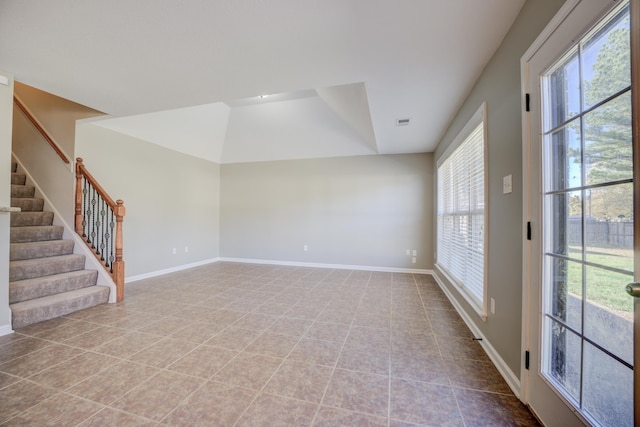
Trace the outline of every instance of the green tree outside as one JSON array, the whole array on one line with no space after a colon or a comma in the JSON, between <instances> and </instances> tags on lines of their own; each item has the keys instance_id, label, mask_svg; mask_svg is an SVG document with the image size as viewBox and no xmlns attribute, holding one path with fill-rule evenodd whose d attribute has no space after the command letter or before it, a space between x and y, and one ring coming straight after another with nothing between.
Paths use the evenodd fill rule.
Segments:
<instances>
[{"instance_id":1,"label":"green tree outside","mask_svg":"<svg viewBox=\"0 0 640 427\"><path fill-rule=\"evenodd\" d=\"M586 171L587 185L599 184L618 181L632 178L633 170L632 153L631 104L630 91L584 114L584 133L585 143L584 160ZM598 55L593 67L593 77L584 83L584 108L589 108L605 100L609 97L630 86L630 34L628 17L619 27L609 32L603 46L599 50ZM605 189L591 191L587 199L586 213L599 220L615 220L623 218L629 220L633 218L633 190L631 185L606 187Z\"/></svg>"}]
</instances>

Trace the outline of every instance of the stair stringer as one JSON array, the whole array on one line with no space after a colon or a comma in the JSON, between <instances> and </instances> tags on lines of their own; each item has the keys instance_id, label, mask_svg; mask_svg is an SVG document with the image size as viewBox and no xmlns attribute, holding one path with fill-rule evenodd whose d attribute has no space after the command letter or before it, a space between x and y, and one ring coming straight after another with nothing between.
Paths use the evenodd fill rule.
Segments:
<instances>
[{"instance_id":1,"label":"stair stringer","mask_svg":"<svg viewBox=\"0 0 640 427\"><path fill-rule=\"evenodd\" d=\"M12 154L13 160L17 163L19 172L26 174L26 183L35 187L35 196L44 199L44 210L54 212L53 224L64 227L63 235L63 239L74 240L74 245L73 254L85 255L85 269L98 271L98 275L96 284L100 286L105 286L110 288L109 298L108 303L116 303L116 286L113 280L100 261L96 258L95 254L75 231L75 228L70 226L46 195L33 177L20 161L13 151Z\"/></svg>"}]
</instances>

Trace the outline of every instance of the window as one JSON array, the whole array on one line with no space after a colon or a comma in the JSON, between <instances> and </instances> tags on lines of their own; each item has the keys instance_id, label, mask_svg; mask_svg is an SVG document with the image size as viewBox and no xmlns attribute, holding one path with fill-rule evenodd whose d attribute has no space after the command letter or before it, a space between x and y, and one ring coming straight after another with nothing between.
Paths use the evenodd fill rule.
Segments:
<instances>
[{"instance_id":1,"label":"window","mask_svg":"<svg viewBox=\"0 0 640 427\"><path fill-rule=\"evenodd\" d=\"M485 177L486 103L483 103L443 156L438 160L437 171L437 252L436 266L455 284L461 288L463 294L481 316L486 316L485 285L486 212Z\"/></svg>"}]
</instances>

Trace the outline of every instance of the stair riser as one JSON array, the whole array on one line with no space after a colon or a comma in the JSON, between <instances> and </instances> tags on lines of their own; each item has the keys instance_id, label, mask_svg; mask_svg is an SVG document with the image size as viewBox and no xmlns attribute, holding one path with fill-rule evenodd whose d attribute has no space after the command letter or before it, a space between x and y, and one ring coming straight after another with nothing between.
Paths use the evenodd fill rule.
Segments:
<instances>
[{"instance_id":1,"label":"stair riser","mask_svg":"<svg viewBox=\"0 0 640 427\"><path fill-rule=\"evenodd\" d=\"M10 282L9 287L9 302L11 304L43 297L59 293L72 291L96 285L97 282L98 272L94 270L83 270L74 272L20 281Z\"/></svg>"},{"instance_id":2,"label":"stair riser","mask_svg":"<svg viewBox=\"0 0 640 427\"><path fill-rule=\"evenodd\" d=\"M9 271L9 281L15 281L29 279L80 270L84 268L85 261L84 256L79 255L75 256L55 257L39 259L37 263L32 260L11 261Z\"/></svg>"},{"instance_id":3,"label":"stair riser","mask_svg":"<svg viewBox=\"0 0 640 427\"><path fill-rule=\"evenodd\" d=\"M95 286L93 292L84 294L78 297L71 297L54 301L45 301L33 300L22 303L15 304L11 306L12 314L12 322L13 328L18 329L27 326L31 324L58 317L104 303L108 302L109 288L101 286Z\"/></svg>"},{"instance_id":4,"label":"stair riser","mask_svg":"<svg viewBox=\"0 0 640 427\"><path fill-rule=\"evenodd\" d=\"M20 207L22 211L42 211L44 206L44 200L36 198L11 198L11 207Z\"/></svg>"},{"instance_id":5,"label":"stair riser","mask_svg":"<svg viewBox=\"0 0 640 427\"><path fill-rule=\"evenodd\" d=\"M11 176L11 184L14 185L24 185L26 181L26 175L24 174L16 173L12 173Z\"/></svg>"},{"instance_id":6,"label":"stair riser","mask_svg":"<svg viewBox=\"0 0 640 427\"><path fill-rule=\"evenodd\" d=\"M10 242L15 243L34 242L43 241L58 240L62 239L64 228L61 226L33 226L29 227L15 227L11 228L10 237Z\"/></svg>"},{"instance_id":7,"label":"stair riser","mask_svg":"<svg viewBox=\"0 0 640 427\"><path fill-rule=\"evenodd\" d=\"M16 213L10 213L10 227L36 226L48 226L52 225L53 221L53 212L18 212Z\"/></svg>"},{"instance_id":8,"label":"stair riser","mask_svg":"<svg viewBox=\"0 0 640 427\"><path fill-rule=\"evenodd\" d=\"M33 198L35 194L35 187L31 186L21 185L11 185L11 198Z\"/></svg>"},{"instance_id":9,"label":"stair riser","mask_svg":"<svg viewBox=\"0 0 640 427\"><path fill-rule=\"evenodd\" d=\"M10 261L22 260L73 254L74 242L71 240L52 240L54 241L41 242L19 243L12 243L10 246Z\"/></svg>"}]
</instances>

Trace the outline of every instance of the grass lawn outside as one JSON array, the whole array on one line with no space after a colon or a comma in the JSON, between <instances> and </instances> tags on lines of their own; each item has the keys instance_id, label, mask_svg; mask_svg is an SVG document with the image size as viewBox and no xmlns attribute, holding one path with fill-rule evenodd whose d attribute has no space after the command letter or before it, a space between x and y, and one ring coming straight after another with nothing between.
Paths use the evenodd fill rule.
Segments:
<instances>
[{"instance_id":1,"label":"grass lawn outside","mask_svg":"<svg viewBox=\"0 0 640 427\"><path fill-rule=\"evenodd\" d=\"M633 313L633 298L626 293L625 287L628 283L633 281L633 276L586 265L584 269L586 276L586 295L589 302L609 309L626 318L631 318ZM616 248L590 248L585 257L587 262L613 267L624 270L633 271L633 250ZM578 298L582 297L582 274L583 264L569 261L568 266L568 291ZM574 259L581 259L581 252L579 247L571 246L569 252L569 256Z\"/></svg>"}]
</instances>

